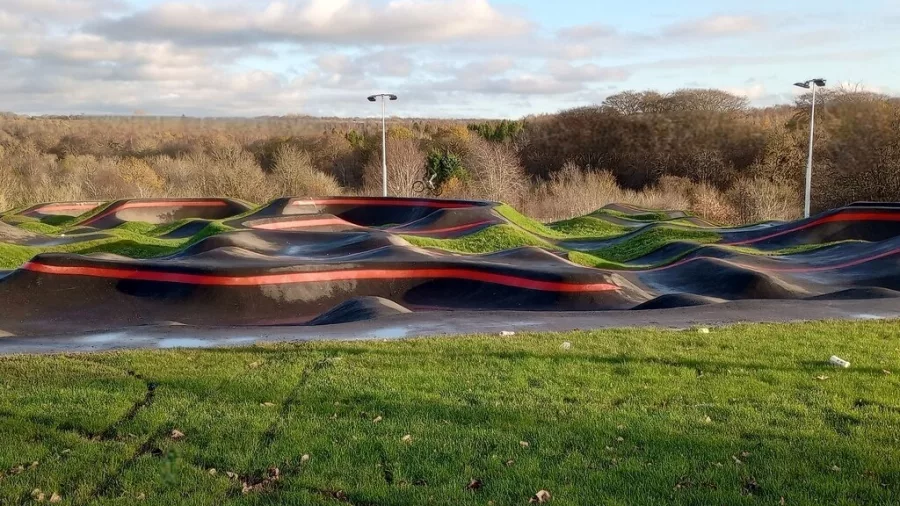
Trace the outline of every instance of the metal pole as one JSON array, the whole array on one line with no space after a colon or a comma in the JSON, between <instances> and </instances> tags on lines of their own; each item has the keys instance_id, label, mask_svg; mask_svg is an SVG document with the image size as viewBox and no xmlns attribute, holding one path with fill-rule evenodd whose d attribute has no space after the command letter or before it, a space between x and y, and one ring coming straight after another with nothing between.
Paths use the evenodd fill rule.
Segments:
<instances>
[{"instance_id":1,"label":"metal pole","mask_svg":"<svg viewBox=\"0 0 900 506\"><path fill-rule=\"evenodd\" d=\"M382 103L382 138L383 172L383 196L388 197L387 169L386 158L386 141L385 118L385 104L387 97L383 96L381 97Z\"/></svg>"},{"instance_id":2,"label":"metal pole","mask_svg":"<svg viewBox=\"0 0 900 506\"><path fill-rule=\"evenodd\" d=\"M812 175L813 153L814 137L815 119L816 93L817 87L815 83L812 83L812 106L810 132L809 149L808 161L806 173L805 190L805 206L804 217L809 219L811 208L811 183Z\"/></svg>"}]
</instances>

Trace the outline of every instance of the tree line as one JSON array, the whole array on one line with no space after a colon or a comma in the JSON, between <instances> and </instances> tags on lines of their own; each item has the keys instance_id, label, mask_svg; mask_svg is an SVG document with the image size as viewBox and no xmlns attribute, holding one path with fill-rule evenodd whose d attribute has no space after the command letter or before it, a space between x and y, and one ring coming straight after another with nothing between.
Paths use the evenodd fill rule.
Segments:
<instances>
[{"instance_id":1,"label":"tree line","mask_svg":"<svg viewBox=\"0 0 900 506\"><path fill-rule=\"evenodd\" d=\"M684 207L725 224L764 219L790 219L800 214L808 141L811 94L798 97L795 104L764 108L752 108L745 98L714 89L689 89L666 94L650 91L629 91L611 96L600 104L515 120L490 121L391 119L388 134L389 191L396 195L412 195L413 182L434 173L446 196L504 200L547 219L573 215L614 198L667 207ZM295 117L246 119L211 119L139 117L28 117L0 114L0 208L51 200L106 199L123 197L224 195L258 202L281 195L381 193L380 124L374 120ZM888 96L851 89L826 89L818 94L813 195L814 212L861 200L900 201L900 101Z\"/></svg>"}]
</instances>

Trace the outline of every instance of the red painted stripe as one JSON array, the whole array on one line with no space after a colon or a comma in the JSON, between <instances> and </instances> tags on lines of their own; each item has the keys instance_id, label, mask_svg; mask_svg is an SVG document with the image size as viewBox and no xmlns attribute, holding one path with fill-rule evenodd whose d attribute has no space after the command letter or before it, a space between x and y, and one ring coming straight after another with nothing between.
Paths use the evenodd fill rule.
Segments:
<instances>
[{"instance_id":1,"label":"red painted stripe","mask_svg":"<svg viewBox=\"0 0 900 506\"><path fill-rule=\"evenodd\" d=\"M379 198L334 198L330 199L317 199L313 200L293 201L290 206L315 205L361 205L384 206L425 207L436 208L460 208L475 207L476 204L460 202L435 200L415 199Z\"/></svg>"},{"instance_id":2,"label":"red painted stripe","mask_svg":"<svg viewBox=\"0 0 900 506\"><path fill-rule=\"evenodd\" d=\"M606 283L583 284L535 280L509 275L490 273L464 268L383 269L368 269L272 274L249 276L220 276L99 267L73 266L54 266L32 261L23 265L21 269L48 274L85 276L92 277L192 284L210 286L250 286L299 283L383 279L464 279L535 290L574 293L610 291L619 290L617 285Z\"/></svg>"},{"instance_id":3,"label":"red painted stripe","mask_svg":"<svg viewBox=\"0 0 900 506\"><path fill-rule=\"evenodd\" d=\"M833 215L824 217L790 229L781 231L757 238L722 244L727 245L737 245L750 244L770 239L799 231L826 223L854 221L900 221L900 213L849 212L843 212Z\"/></svg>"},{"instance_id":4,"label":"red painted stripe","mask_svg":"<svg viewBox=\"0 0 900 506\"><path fill-rule=\"evenodd\" d=\"M178 207L224 207L228 205L226 202L219 200L212 200L208 201L162 201L140 202L126 202L105 211L79 224L82 225L87 225L113 214L126 209L139 208Z\"/></svg>"},{"instance_id":5,"label":"red painted stripe","mask_svg":"<svg viewBox=\"0 0 900 506\"><path fill-rule=\"evenodd\" d=\"M812 272L818 272L852 267L894 255L900 254L900 247L890 251L870 256L847 261L842 263L815 267L761 267L735 262L729 262L735 265L753 270L767 272L797 272L801 273ZM681 260L665 266L648 269L631 271L641 273L653 272L670 269L676 267L700 260L707 259L728 261L730 260L715 257L705 256L699 256Z\"/></svg>"},{"instance_id":6,"label":"red painted stripe","mask_svg":"<svg viewBox=\"0 0 900 506\"><path fill-rule=\"evenodd\" d=\"M26 214L60 211L66 211L87 209L91 209L95 208L101 204L102 203L78 204L52 204L38 207L27 211Z\"/></svg>"},{"instance_id":7,"label":"red painted stripe","mask_svg":"<svg viewBox=\"0 0 900 506\"><path fill-rule=\"evenodd\" d=\"M338 218L324 218L322 219L314 219L296 220L273 222L256 225L250 225L250 228L266 230L281 230L291 228L309 228L326 226L339 225L349 226L359 228L359 226Z\"/></svg>"},{"instance_id":8,"label":"red painted stripe","mask_svg":"<svg viewBox=\"0 0 900 506\"><path fill-rule=\"evenodd\" d=\"M489 224L496 223L492 220L485 220L477 222L456 226L436 229L418 230L404 230L401 228L394 228L388 229L391 233L412 235L444 233L466 230Z\"/></svg>"}]
</instances>

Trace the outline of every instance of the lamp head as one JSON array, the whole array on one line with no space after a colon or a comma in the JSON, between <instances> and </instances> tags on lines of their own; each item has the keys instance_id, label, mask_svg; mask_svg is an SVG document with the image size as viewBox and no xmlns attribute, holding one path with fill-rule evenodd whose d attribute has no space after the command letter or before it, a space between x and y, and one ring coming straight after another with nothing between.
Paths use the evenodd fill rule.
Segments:
<instances>
[{"instance_id":1,"label":"lamp head","mask_svg":"<svg viewBox=\"0 0 900 506\"><path fill-rule=\"evenodd\" d=\"M795 83L795 86L806 89L810 89L812 84L818 87L826 87L826 80L823 78L817 78L802 82Z\"/></svg>"},{"instance_id":2,"label":"lamp head","mask_svg":"<svg viewBox=\"0 0 900 506\"><path fill-rule=\"evenodd\" d=\"M369 96L368 99L370 102L374 102L379 98L387 99L391 101L395 101L399 99L398 98L397 95L391 94L377 94L375 95Z\"/></svg>"}]
</instances>

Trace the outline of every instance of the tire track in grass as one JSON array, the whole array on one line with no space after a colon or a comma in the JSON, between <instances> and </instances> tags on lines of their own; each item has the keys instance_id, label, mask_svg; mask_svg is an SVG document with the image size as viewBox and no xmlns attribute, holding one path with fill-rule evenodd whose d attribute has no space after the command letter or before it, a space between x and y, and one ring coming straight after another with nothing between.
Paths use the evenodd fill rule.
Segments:
<instances>
[{"instance_id":1,"label":"tire track in grass","mask_svg":"<svg viewBox=\"0 0 900 506\"><path fill-rule=\"evenodd\" d=\"M114 440L118 433L118 429L135 418L141 409L149 408L153 402L158 384L148 380L139 374L132 370L127 370L126 374L142 381L146 387L146 392L143 398L134 403L130 409L119 419L102 431L95 434L92 439L104 441Z\"/></svg>"},{"instance_id":2,"label":"tire track in grass","mask_svg":"<svg viewBox=\"0 0 900 506\"><path fill-rule=\"evenodd\" d=\"M131 406L124 415L102 430L91 432L78 427L65 424L61 425L54 425L51 419L36 416L20 417L13 413L8 414L10 418L25 420L38 426L45 430L59 434L73 435L84 440L88 444L94 444L102 442L116 442L117 429L129 421L134 419L140 410L152 404L156 389L156 384L148 381L133 370L126 370L93 360L67 356L65 360L120 373L124 376L138 379L145 383L146 389L145 395ZM76 475L60 483L60 490L73 490L77 489L78 482L83 479L85 475ZM33 467L25 466L26 471Z\"/></svg>"},{"instance_id":3,"label":"tire track in grass","mask_svg":"<svg viewBox=\"0 0 900 506\"><path fill-rule=\"evenodd\" d=\"M156 445L170 433L170 429L192 408L205 399L209 398L222 390L225 385L233 381L243 373L247 373L247 369L238 369L234 374L226 377L220 382L209 388L201 394L196 396L196 400L183 408L172 416L168 417L151 432L129 457L113 472L95 486L89 495L90 499L97 499L108 497L114 486L118 484L120 477L143 455L152 454ZM199 469L206 470L190 461L190 465ZM159 389L158 385L154 390L154 397ZM147 404L146 408L153 407ZM139 410L135 410L135 415Z\"/></svg>"},{"instance_id":4,"label":"tire track in grass","mask_svg":"<svg viewBox=\"0 0 900 506\"><path fill-rule=\"evenodd\" d=\"M282 402L281 408L273 421L258 440L251 455L259 455L264 450L271 446L289 411L298 403L301 392L308 382L312 374L328 367L336 356L325 352L321 358L303 368L297 381ZM244 483L252 485L261 483L270 476L272 466L277 467L282 475L284 472L295 473L302 469L300 462L295 463L287 461L269 465L261 464L266 468L260 471L257 469L262 466L257 462L251 464L248 473L240 476L240 480ZM329 491L316 489L316 492L327 496ZM238 493L228 493L229 498L237 497Z\"/></svg>"},{"instance_id":5,"label":"tire track in grass","mask_svg":"<svg viewBox=\"0 0 900 506\"><path fill-rule=\"evenodd\" d=\"M93 367L98 367L117 372L143 381L148 391L143 398L135 402L133 406L127 411L123 418L114 422L108 427L100 431L91 431L66 423L55 425L52 418L36 415L24 416L8 411L0 411L0 417L18 420L23 420L53 432L72 435L91 441L110 441L115 439L108 434L114 428L134 418L141 407L152 401L153 395L152 391L156 388L155 384L150 384L142 377L132 372L95 361L67 356L63 359L73 362L79 362L83 364L88 364Z\"/></svg>"}]
</instances>

